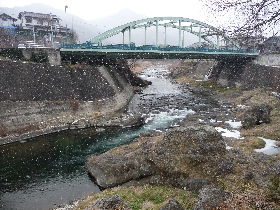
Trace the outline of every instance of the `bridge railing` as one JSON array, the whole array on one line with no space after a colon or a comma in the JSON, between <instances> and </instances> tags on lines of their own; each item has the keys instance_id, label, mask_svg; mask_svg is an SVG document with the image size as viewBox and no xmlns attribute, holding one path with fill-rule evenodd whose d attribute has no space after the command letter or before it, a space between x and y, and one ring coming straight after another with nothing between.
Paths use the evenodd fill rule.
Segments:
<instances>
[{"instance_id":1,"label":"bridge railing","mask_svg":"<svg viewBox=\"0 0 280 210\"><path fill-rule=\"evenodd\" d=\"M61 45L61 49L98 49L102 50L106 49L115 50L138 50L145 51L149 50L158 51L175 51L182 52L180 51L191 52L207 52L228 53L257 53L260 51L253 49L239 49L223 48L217 49L213 48L199 47L195 48L193 47L189 48L187 47L173 46L169 46L163 47L152 45L145 45L137 46L133 43L129 44L123 44L107 45L99 46L90 42L85 42L87 43L78 44L74 44L62 43Z\"/></svg>"}]
</instances>

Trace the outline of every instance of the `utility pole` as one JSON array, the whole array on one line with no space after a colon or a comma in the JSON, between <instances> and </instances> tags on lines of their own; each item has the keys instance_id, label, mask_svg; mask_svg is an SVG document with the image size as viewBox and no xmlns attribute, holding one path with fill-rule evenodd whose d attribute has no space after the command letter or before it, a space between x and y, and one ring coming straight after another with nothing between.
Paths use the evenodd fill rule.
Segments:
<instances>
[{"instance_id":1,"label":"utility pole","mask_svg":"<svg viewBox=\"0 0 280 210\"><path fill-rule=\"evenodd\" d=\"M34 21L32 17L33 32L33 37L34 41L33 39L34 43L36 43L35 34Z\"/></svg>"},{"instance_id":2,"label":"utility pole","mask_svg":"<svg viewBox=\"0 0 280 210\"><path fill-rule=\"evenodd\" d=\"M53 49L53 30L52 26L53 24L52 19L52 15L51 14L53 13L50 13L51 27L51 46Z\"/></svg>"},{"instance_id":3,"label":"utility pole","mask_svg":"<svg viewBox=\"0 0 280 210\"><path fill-rule=\"evenodd\" d=\"M68 28L67 30L67 22L66 24L66 45L68 43L68 39L67 32ZM65 9L65 23L66 21L66 10L68 7L66 4Z\"/></svg>"}]
</instances>

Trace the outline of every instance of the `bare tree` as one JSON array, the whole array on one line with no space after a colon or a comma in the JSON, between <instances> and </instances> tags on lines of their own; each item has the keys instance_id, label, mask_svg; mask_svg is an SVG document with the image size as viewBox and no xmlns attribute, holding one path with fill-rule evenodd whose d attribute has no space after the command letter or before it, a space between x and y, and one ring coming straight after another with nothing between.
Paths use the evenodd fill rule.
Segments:
<instances>
[{"instance_id":1,"label":"bare tree","mask_svg":"<svg viewBox=\"0 0 280 210\"><path fill-rule=\"evenodd\" d=\"M274 30L276 26L280 23L280 0L199 0L205 3L204 4L210 11L210 12L216 16L228 14L233 15L226 29L234 34L239 34L243 36L245 35L249 36L257 34L264 34L262 33ZM223 26L224 30L226 28Z\"/></svg>"},{"instance_id":2,"label":"bare tree","mask_svg":"<svg viewBox=\"0 0 280 210\"><path fill-rule=\"evenodd\" d=\"M73 29L70 29L69 32L69 42L72 43L76 43L78 40L78 36L77 32Z\"/></svg>"}]
</instances>

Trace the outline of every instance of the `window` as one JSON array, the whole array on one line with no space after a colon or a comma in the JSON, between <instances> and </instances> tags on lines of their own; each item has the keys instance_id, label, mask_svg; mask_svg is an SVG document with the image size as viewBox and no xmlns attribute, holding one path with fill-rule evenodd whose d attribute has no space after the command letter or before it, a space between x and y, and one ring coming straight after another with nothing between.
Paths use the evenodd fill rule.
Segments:
<instances>
[{"instance_id":1,"label":"window","mask_svg":"<svg viewBox=\"0 0 280 210\"><path fill-rule=\"evenodd\" d=\"M37 22L38 25L43 25L43 20L39 19Z\"/></svg>"},{"instance_id":2,"label":"window","mask_svg":"<svg viewBox=\"0 0 280 210\"><path fill-rule=\"evenodd\" d=\"M32 23L32 17L26 17L26 23Z\"/></svg>"}]
</instances>

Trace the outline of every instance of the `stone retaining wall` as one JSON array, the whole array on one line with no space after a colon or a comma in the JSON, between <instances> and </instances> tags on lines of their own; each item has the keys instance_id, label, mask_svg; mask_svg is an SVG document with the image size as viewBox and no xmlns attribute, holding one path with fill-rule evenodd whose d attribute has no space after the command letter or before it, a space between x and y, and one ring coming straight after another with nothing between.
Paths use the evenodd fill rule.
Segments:
<instances>
[{"instance_id":1,"label":"stone retaining wall","mask_svg":"<svg viewBox=\"0 0 280 210\"><path fill-rule=\"evenodd\" d=\"M256 60L253 61L254 64L256 64L268 66L280 66L280 54L262 54L258 56Z\"/></svg>"},{"instance_id":2,"label":"stone retaining wall","mask_svg":"<svg viewBox=\"0 0 280 210\"><path fill-rule=\"evenodd\" d=\"M50 65L54 65L56 66L61 64L61 60L60 51L59 49L49 48L27 48L25 49L19 49L22 53L24 57L25 60L30 60L33 53L38 55L39 54L46 54L47 58L48 58L48 62Z\"/></svg>"}]
</instances>

